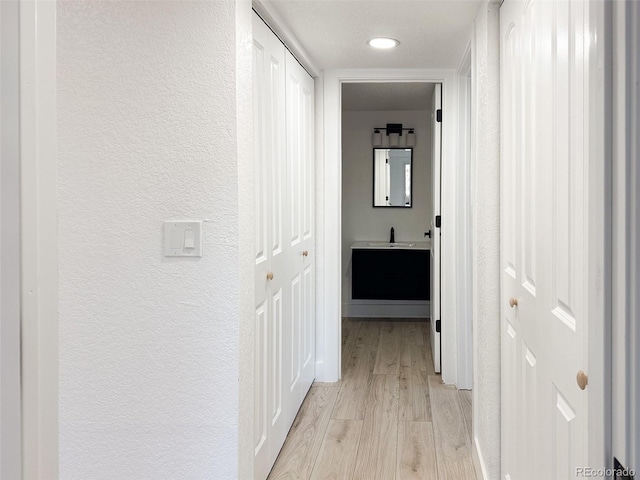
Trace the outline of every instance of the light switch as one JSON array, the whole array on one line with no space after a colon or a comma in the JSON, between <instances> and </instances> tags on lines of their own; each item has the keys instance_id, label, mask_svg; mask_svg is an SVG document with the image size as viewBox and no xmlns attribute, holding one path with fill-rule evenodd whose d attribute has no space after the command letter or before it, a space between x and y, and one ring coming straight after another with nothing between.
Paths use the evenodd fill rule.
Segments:
<instances>
[{"instance_id":1,"label":"light switch","mask_svg":"<svg viewBox=\"0 0 640 480\"><path fill-rule=\"evenodd\" d=\"M164 221L164 256L169 257L181 256L192 257L197 257L202 256L202 222L199 220L195 221Z\"/></svg>"},{"instance_id":2,"label":"light switch","mask_svg":"<svg viewBox=\"0 0 640 480\"><path fill-rule=\"evenodd\" d=\"M170 248L174 250L176 250L182 248L183 240L182 230L178 229L175 228L170 230L170 240L171 244Z\"/></svg>"},{"instance_id":3,"label":"light switch","mask_svg":"<svg viewBox=\"0 0 640 480\"><path fill-rule=\"evenodd\" d=\"M194 234L194 230L190 227L189 227L185 230L184 239L184 248L188 249L192 249L195 247Z\"/></svg>"}]
</instances>

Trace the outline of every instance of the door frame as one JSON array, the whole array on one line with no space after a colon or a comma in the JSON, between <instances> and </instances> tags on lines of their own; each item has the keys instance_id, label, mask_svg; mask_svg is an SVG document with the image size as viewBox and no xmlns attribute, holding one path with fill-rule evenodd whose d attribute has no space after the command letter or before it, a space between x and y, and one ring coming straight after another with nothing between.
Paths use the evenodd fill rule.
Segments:
<instances>
[{"instance_id":1,"label":"door frame","mask_svg":"<svg viewBox=\"0 0 640 480\"><path fill-rule=\"evenodd\" d=\"M21 352L20 339L21 335L20 274L20 161L19 51L19 0L0 2L0 106L0 266L0 390L0 478L21 478L22 439L21 426Z\"/></svg>"},{"instance_id":2,"label":"door frame","mask_svg":"<svg viewBox=\"0 0 640 480\"><path fill-rule=\"evenodd\" d=\"M612 172L612 214L611 231L612 259L611 281L612 295L611 337L612 343L610 373L611 402L608 406L610 414L611 456L616 457L626 469L634 469L637 473L640 468L640 366L640 329L637 322L640 311L640 273L638 266L640 251L638 244L640 237L640 196L637 192L640 187L640 171L637 164L640 148L639 142L632 139L640 124L640 96L637 83L640 78L640 63L637 59L638 51L637 40L640 36L640 28L636 20L640 17L640 7L632 2L613 2L609 13L611 20L611 82L606 91L610 92L611 120L610 124Z\"/></svg>"},{"instance_id":3,"label":"door frame","mask_svg":"<svg viewBox=\"0 0 640 480\"><path fill-rule=\"evenodd\" d=\"M472 268L474 255L473 249L472 202L472 180L474 176L471 158L475 151L473 143L474 120L472 116L472 45L469 41L457 72L458 84L458 170L456 190L459 196L456 214L456 221L458 226L457 247L458 256L457 273L458 311L456 317L458 326L457 345L457 386L461 389L473 389L473 361L474 357L473 330L473 272Z\"/></svg>"},{"instance_id":4,"label":"door frame","mask_svg":"<svg viewBox=\"0 0 640 480\"><path fill-rule=\"evenodd\" d=\"M56 2L37 0L32 2L20 2L20 113L21 219L22 234L21 245L22 275L21 281L22 303L22 389L23 480L46 478L53 480L58 479L58 305L57 178L56 44Z\"/></svg>"},{"instance_id":5,"label":"door frame","mask_svg":"<svg viewBox=\"0 0 640 480\"><path fill-rule=\"evenodd\" d=\"M459 158L457 154L458 130L458 73L454 70L406 69L341 69L325 71L319 81L316 96L316 118L322 118L321 128L317 129L318 134L317 145L322 145L322 152L317 156L316 189L318 194L317 237L318 244L316 298L317 331L316 336L317 353L316 380L322 382L337 382L341 376L341 322L342 316L341 293L342 287L341 260L341 219L342 201L340 188L342 184L341 103L341 87L342 83L410 82L443 83L443 115L442 146L443 165L442 200L443 235L456 239L456 222L446 219L455 219L458 193L456 189ZM446 319L456 319L458 300L456 289L458 262L467 260L457 258L456 244L444 242L441 254L442 265L448 265L442 272L442 379L446 384L456 384L458 380L457 325L455 321L447 322Z\"/></svg>"},{"instance_id":6,"label":"door frame","mask_svg":"<svg viewBox=\"0 0 640 480\"><path fill-rule=\"evenodd\" d=\"M611 221L612 199L611 86L611 31L613 27L610 2L589 2L589 20L596 33L590 51L588 79L589 87L589 142L587 146L589 154L589 211L587 219L590 235L588 246L588 318L587 373L589 378L587 419L589 428L587 443L587 456L594 467L613 467L610 456L611 436L611 366L612 344L610 319L612 314L612 236Z\"/></svg>"}]
</instances>

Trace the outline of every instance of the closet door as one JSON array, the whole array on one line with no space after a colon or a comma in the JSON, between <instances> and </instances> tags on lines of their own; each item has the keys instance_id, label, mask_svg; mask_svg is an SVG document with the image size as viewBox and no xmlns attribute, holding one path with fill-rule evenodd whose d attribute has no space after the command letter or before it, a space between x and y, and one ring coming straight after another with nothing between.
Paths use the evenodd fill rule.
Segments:
<instances>
[{"instance_id":1,"label":"closet door","mask_svg":"<svg viewBox=\"0 0 640 480\"><path fill-rule=\"evenodd\" d=\"M266 478L285 440L289 429L315 376L315 356L314 165L314 87L313 80L296 61L258 16L254 15L253 28L253 75L255 198L255 391L255 479L262 480Z\"/></svg>"},{"instance_id":2,"label":"closet door","mask_svg":"<svg viewBox=\"0 0 640 480\"><path fill-rule=\"evenodd\" d=\"M502 478L563 479L580 477L578 469L590 464L587 456L588 412L587 362L589 299L588 256L590 237L589 219L594 218L589 195L589 70L589 52L597 33L589 23L590 1L524 1L508 0L500 7L502 96L501 165L502 369Z\"/></svg>"},{"instance_id":3,"label":"closet door","mask_svg":"<svg viewBox=\"0 0 640 480\"><path fill-rule=\"evenodd\" d=\"M283 45L260 19L254 15L253 28L253 77L255 208L255 364L254 415L255 479L266 478L285 439L291 423L290 409L295 407L295 403L284 396L284 346L283 326L291 322L287 305L290 296L287 261L289 254L287 246L285 200L283 191L286 179L285 106L285 50Z\"/></svg>"},{"instance_id":4,"label":"closet door","mask_svg":"<svg viewBox=\"0 0 640 480\"><path fill-rule=\"evenodd\" d=\"M288 246L291 250L290 272L288 278L290 282L292 295L289 307L292 322L285 327L291 349L289 358L290 362L288 373L289 389L293 399L297 402L296 413L315 378L315 313L314 296L315 286L314 183L314 81L287 50L286 54L287 136L287 201L289 209L289 229Z\"/></svg>"}]
</instances>

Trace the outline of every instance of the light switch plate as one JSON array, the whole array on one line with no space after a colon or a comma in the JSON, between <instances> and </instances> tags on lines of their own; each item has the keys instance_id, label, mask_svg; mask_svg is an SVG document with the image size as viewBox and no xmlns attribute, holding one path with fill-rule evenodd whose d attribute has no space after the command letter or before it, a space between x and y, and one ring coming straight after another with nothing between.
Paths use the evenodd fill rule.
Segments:
<instances>
[{"instance_id":1,"label":"light switch plate","mask_svg":"<svg viewBox=\"0 0 640 480\"><path fill-rule=\"evenodd\" d=\"M164 221L164 257L202 257L202 221L197 220L193 221Z\"/></svg>"}]
</instances>

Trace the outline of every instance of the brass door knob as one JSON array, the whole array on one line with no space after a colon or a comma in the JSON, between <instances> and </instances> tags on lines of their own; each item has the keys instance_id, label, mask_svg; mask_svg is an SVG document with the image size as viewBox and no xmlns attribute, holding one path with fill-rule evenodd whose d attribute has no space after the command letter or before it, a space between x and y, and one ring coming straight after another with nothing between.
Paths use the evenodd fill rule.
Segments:
<instances>
[{"instance_id":1,"label":"brass door knob","mask_svg":"<svg viewBox=\"0 0 640 480\"><path fill-rule=\"evenodd\" d=\"M517 298L513 297L512 296L509 300L509 304L511 308L518 306L518 302Z\"/></svg>"},{"instance_id":2,"label":"brass door knob","mask_svg":"<svg viewBox=\"0 0 640 480\"><path fill-rule=\"evenodd\" d=\"M576 377L577 383L579 387L581 390L585 390L585 389L588 384L588 377L584 371L580 370L577 374Z\"/></svg>"},{"instance_id":3,"label":"brass door knob","mask_svg":"<svg viewBox=\"0 0 640 480\"><path fill-rule=\"evenodd\" d=\"M308 255L308 251L306 250L305 249L302 253L303 256L307 257Z\"/></svg>"},{"instance_id":4,"label":"brass door knob","mask_svg":"<svg viewBox=\"0 0 640 480\"><path fill-rule=\"evenodd\" d=\"M268 280L273 280L274 276L275 275L271 272L268 272L266 276Z\"/></svg>"}]
</instances>

